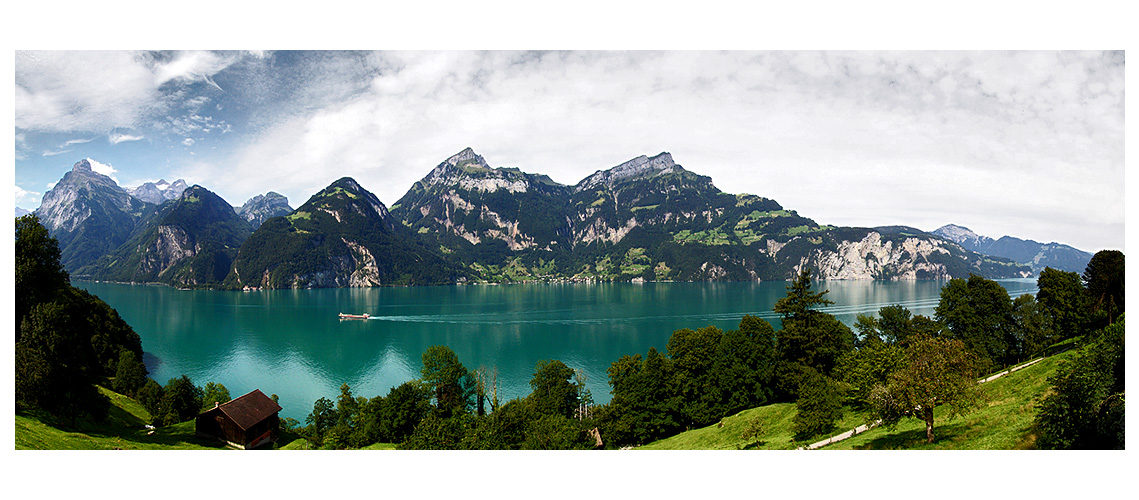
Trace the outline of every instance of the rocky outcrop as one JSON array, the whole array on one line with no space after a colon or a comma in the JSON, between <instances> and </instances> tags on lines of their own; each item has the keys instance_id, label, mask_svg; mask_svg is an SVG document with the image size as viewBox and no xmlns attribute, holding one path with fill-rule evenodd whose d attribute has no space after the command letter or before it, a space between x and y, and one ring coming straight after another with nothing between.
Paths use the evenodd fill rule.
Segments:
<instances>
[{"instance_id":1,"label":"rocky outcrop","mask_svg":"<svg viewBox=\"0 0 1139 500\"><path fill-rule=\"evenodd\" d=\"M643 177L676 172L680 167L674 161L670 153L663 152L651 158L642 155L621 164L608 170L598 171L579 182L574 188L575 192L585 191L603 185L611 189L623 182Z\"/></svg>"},{"instance_id":2,"label":"rocky outcrop","mask_svg":"<svg viewBox=\"0 0 1139 500\"><path fill-rule=\"evenodd\" d=\"M881 233L871 232L859 241L842 241L834 251L821 248L813 250L794 267L796 274L805 266L809 266L822 279L868 280L875 279L909 280L918 279L948 279L953 277L946 265L931 257L935 254L950 257L950 251L943 247L944 243L933 239L905 238L900 244L893 241L883 241Z\"/></svg>"},{"instance_id":3,"label":"rocky outcrop","mask_svg":"<svg viewBox=\"0 0 1139 500\"><path fill-rule=\"evenodd\" d=\"M157 238L144 252L140 260L139 271L144 274L156 276L160 281L173 268L185 260L193 257L200 249L183 228L175 226L157 226Z\"/></svg>"}]
</instances>

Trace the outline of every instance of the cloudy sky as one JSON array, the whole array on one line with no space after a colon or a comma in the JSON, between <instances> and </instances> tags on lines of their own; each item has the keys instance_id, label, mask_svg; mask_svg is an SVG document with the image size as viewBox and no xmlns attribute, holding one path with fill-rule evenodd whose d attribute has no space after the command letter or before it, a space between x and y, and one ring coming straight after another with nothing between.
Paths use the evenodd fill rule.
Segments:
<instances>
[{"instance_id":1,"label":"cloudy sky","mask_svg":"<svg viewBox=\"0 0 1139 500\"><path fill-rule=\"evenodd\" d=\"M15 55L15 204L34 210L44 193L76 162L86 157L124 186L178 178L210 188L235 206L270 189L286 195L294 207L340 176L352 176L390 206L440 161L470 145L494 167L515 167L568 184L632 158L667 151L686 169L709 176L722 191L766 196L822 224L867 226L902 224L929 230L954 222L980 234L1062 242L1090 251L1124 247L1124 53L1085 51L947 52L915 51L642 51L242 52L18 51Z\"/></svg>"}]
</instances>

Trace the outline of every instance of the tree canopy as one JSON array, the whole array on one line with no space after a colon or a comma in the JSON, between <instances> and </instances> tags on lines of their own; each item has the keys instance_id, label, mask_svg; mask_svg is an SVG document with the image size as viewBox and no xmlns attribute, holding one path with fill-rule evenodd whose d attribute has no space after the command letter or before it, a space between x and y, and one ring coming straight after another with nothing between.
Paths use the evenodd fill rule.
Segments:
<instances>
[{"instance_id":1,"label":"tree canopy","mask_svg":"<svg viewBox=\"0 0 1139 500\"><path fill-rule=\"evenodd\" d=\"M976 378L975 357L960 340L932 337L923 337L913 341L905 350L905 357L901 367L892 374L887 384L876 386L870 393L871 414L888 425L893 425L905 417L913 417L924 421L926 425L927 442L933 443L934 408L939 405L950 409L950 418L965 414L978 406L982 397Z\"/></svg>"}]
</instances>

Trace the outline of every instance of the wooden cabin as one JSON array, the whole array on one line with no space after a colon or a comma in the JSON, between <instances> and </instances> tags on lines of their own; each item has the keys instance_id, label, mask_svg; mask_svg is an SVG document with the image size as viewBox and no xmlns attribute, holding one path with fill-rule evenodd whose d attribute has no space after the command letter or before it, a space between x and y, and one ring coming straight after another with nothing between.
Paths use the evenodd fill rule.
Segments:
<instances>
[{"instance_id":1,"label":"wooden cabin","mask_svg":"<svg viewBox=\"0 0 1139 500\"><path fill-rule=\"evenodd\" d=\"M270 445L278 439L279 419L278 413L282 408L259 390L255 390L223 404L217 404L212 408L203 412L196 418L195 427L197 435L220 440L231 446L241 449L251 449Z\"/></svg>"}]
</instances>

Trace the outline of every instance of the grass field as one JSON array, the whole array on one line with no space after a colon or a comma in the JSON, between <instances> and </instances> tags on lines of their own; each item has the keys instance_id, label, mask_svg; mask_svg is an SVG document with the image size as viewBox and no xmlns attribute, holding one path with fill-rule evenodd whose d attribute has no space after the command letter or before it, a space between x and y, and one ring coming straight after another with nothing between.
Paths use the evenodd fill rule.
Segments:
<instances>
[{"instance_id":1,"label":"grass field","mask_svg":"<svg viewBox=\"0 0 1139 500\"><path fill-rule=\"evenodd\" d=\"M750 449L778 450L795 449L809 443L793 441L793 419L796 412L794 403L780 403L746 410L722 420L723 425L716 424L706 427L689 431L636 448L640 450L727 450ZM864 420L863 415L846 410L835 434L862 424ZM753 419L758 419L762 429L759 441L746 439L741 436Z\"/></svg>"},{"instance_id":2,"label":"grass field","mask_svg":"<svg viewBox=\"0 0 1139 500\"><path fill-rule=\"evenodd\" d=\"M103 423L79 419L73 428L69 422L58 422L48 417L16 414L15 419L15 449L69 450L122 449L221 449L221 444L195 437L193 420L172 426L156 428L152 435L144 426L151 416L136 401L100 387L101 392L112 400L108 417Z\"/></svg>"},{"instance_id":3,"label":"grass field","mask_svg":"<svg viewBox=\"0 0 1139 500\"><path fill-rule=\"evenodd\" d=\"M878 427L821 449L868 450L928 449L953 450L996 450L1035 449L1035 436L1032 430L1036 402L1050 387L1047 380L1063 361L1072 358L1073 350L1046 359L1031 366L982 385L986 398L981 408L967 415L951 420L939 415L942 411L935 411L934 444L925 444L925 423L916 419L906 419L894 428ZM723 423L689 431L642 446L636 449L662 450L794 449L826 438L818 437L807 442L792 442L792 422L795 412L794 403L782 403L747 410L723 419ZM741 435L752 418L759 418L763 431L757 446L742 439ZM838 435L866 422L863 416L846 409L844 418L833 435Z\"/></svg>"}]
</instances>

